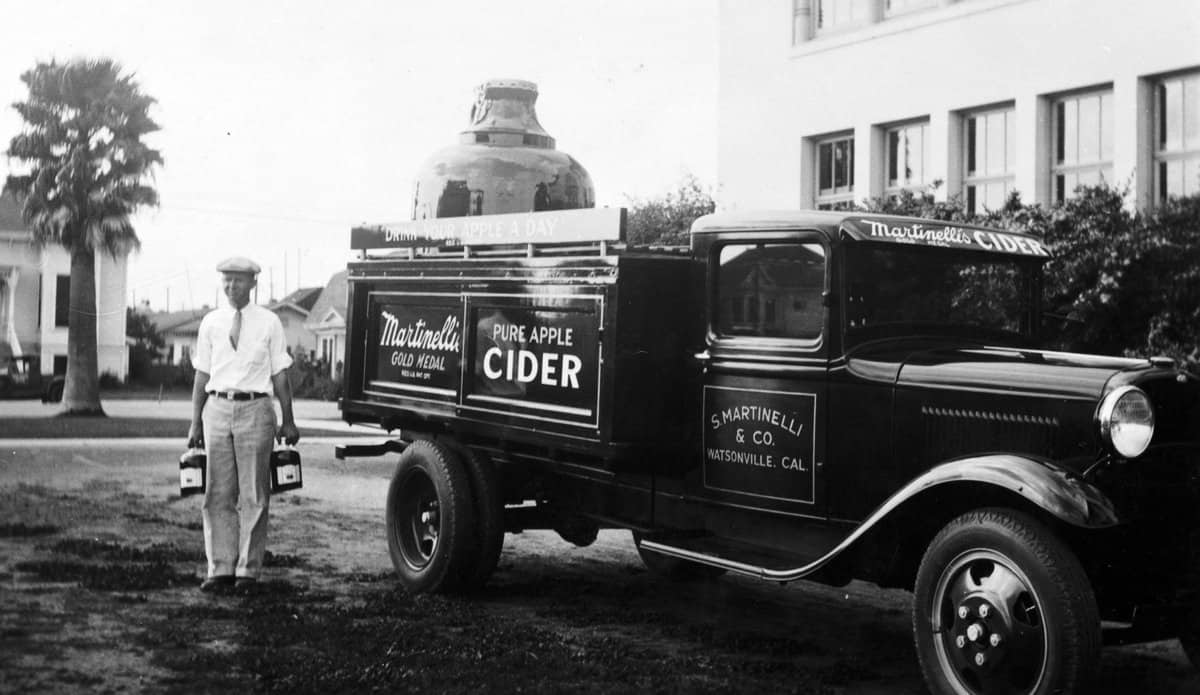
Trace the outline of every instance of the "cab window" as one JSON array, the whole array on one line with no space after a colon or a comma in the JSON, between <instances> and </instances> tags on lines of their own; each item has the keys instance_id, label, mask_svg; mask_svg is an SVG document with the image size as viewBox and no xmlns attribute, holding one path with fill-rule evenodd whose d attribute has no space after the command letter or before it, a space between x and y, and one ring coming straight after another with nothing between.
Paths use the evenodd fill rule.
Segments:
<instances>
[{"instance_id":1,"label":"cab window","mask_svg":"<svg viewBox=\"0 0 1200 695\"><path fill-rule=\"evenodd\" d=\"M719 335L812 340L821 337L824 321L823 291L825 284L825 252L821 245L814 243L761 243L757 244L729 244L720 248L717 268L715 329Z\"/></svg>"}]
</instances>

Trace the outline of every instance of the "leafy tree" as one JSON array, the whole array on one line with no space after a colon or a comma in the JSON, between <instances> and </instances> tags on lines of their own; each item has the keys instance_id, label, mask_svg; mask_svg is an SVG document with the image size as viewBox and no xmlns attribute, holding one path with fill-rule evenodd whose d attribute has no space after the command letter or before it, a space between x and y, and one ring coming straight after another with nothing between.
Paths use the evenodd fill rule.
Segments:
<instances>
[{"instance_id":1,"label":"leafy tree","mask_svg":"<svg viewBox=\"0 0 1200 695\"><path fill-rule=\"evenodd\" d=\"M956 197L946 201L936 201L934 194L943 183L940 179L930 184L925 191L918 193L905 189L895 196L886 196L865 201L857 208L874 213L909 216L938 220L967 223L970 217L960 198Z\"/></svg>"},{"instance_id":2,"label":"leafy tree","mask_svg":"<svg viewBox=\"0 0 1200 695\"><path fill-rule=\"evenodd\" d=\"M147 314L142 313L131 307L126 308L126 336L132 339L134 343L130 347L129 363L130 379L132 380L144 377L153 360L160 354L166 343L164 337L159 333L156 325Z\"/></svg>"},{"instance_id":3,"label":"leafy tree","mask_svg":"<svg viewBox=\"0 0 1200 695\"><path fill-rule=\"evenodd\" d=\"M116 259L141 245L129 218L141 206L158 204L157 192L144 182L154 166L163 164L159 152L141 141L144 136L160 129L147 113L156 100L142 93L136 81L111 59L75 60L64 64L40 62L20 76L29 89L28 99L13 105L25 122L24 131L11 139L6 155L23 163L28 173L8 176L3 189L14 193L22 205L22 213L39 243L60 243L71 255L67 367L62 414L103 414L99 394L95 281L96 252L108 253Z\"/></svg>"},{"instance_id":4,"label":"leafy tree","mask_svg":"<svg viewBox=\"0 0 1200 695\"><path fill-rule=\"evenodd\" d=\"M675 189L660 197L644 199L627 196L629 207L627 219L627 242L631 245L689 245L689 231L693 220L715 211L715 202L709 189L699 182L695 176L686 174Z\"/></svg>"},{"instance_id":5,"label":"leafy tree","mask_svg":"<svg viewBox=\"0 0 1200 695\"><path fill-rule=\"evenodd\" d=\"M1200 366L1200 235L1200 196L1176 197L1138 214L1127 207L1128 187L1099 186L1078 188L1073 197L1056 206L1026 205L1015 192L1000 209L972 216L966 212L960 199L936 202L932 194L937 184L928 191L866 201L858 208L870 211L984 225L1041 236L1054 257L1045 266L1044 307L1049 317L1048 343L1055 348L1131 356L1170 355L1195 370Z\"/></svg>"},{"instance_id":6,"label":"leafy tree","mask_svg":"<svg viewBox=\"0 0 1200 695\"><path fill-rule=\"evenodd\" d=\"M1200 238L1196 235L1200 225L1200 194L1187 197L1171 198L1146 215L1146 226L1159 232L1143 244L1146 265L1156 270L1148 275L1158 287L1134 290L1155 292L1151 297L1155 302L1153 315L1149 319L1144 348L1149 353L1169 355L1188 364L1194 370L1200 367Z\"/></svg>"}]
</instances>

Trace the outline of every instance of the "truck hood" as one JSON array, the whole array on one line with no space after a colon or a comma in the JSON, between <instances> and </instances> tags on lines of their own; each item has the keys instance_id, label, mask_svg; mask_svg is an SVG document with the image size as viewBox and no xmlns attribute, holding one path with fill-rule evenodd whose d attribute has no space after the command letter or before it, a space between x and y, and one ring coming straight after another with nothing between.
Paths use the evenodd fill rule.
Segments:
<instances>
[{"instance_id":1,"label":"truck hood","mask_svg":"<svg viewBox=\"0 0 1200 695\"><path fill-rule=\"evenodd\" d=\"M1079 399L1098 400L1103 394L1106 383L1117 373L1150 368L1150 362L1143 360L1050 351L983 346L957 347L904 344L877 345L852 354L847 361L850 371L875 380L892 380L898 386L930 387Z\"/></svg>"}]
</instances>

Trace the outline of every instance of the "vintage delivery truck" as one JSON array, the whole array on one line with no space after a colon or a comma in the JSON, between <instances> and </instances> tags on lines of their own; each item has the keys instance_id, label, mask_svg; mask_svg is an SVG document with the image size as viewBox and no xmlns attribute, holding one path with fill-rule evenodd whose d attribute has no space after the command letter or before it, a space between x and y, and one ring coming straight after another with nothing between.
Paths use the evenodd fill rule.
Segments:
<instances>
[{"instance_id":1,"label":"vintage delivery truck","mask_svg":"<svg viewBox=\"0 0 1200 695\"><path fill-rule=\"evenodd\" d=\"M730 571L781 583L804 579L840 585L854 578L911 590L914 646L928 684L935 693L1086 693L1103 644L1179 637L1193 661L1200 659L1200 380L1166 358L1134 359L1057 352L1038 348L1048 318L1040 308L1046 247L1034 236L943 222L846 212L738 212L697 219L684 248L642 248L626 243L623 210L591 208L590 181L575 161L535 152L523 170L497 155L497 147L553 147L531 113L535 87L522 81L497 81L483 86L460 148L441 156L419 181L412 222L355 227L350 239L361 258L350 264L343 418L390 432L381 444L340 446L339 457L400 454L387 496L387 543L401 584L416 592L466 592L484 585L497 564L506 532L551 528L570 542L586 546L602 528L628 529L646 566L670 579L705 579ZM494 210L525 190L531 212ZM510 178L480 176L485 159Z\"/></svg>"},{"instance_id":2,"label":"vintage delivery truck","mask_svg":"<svg viewBox=\"0 0 1200 695\"><path fill-rule=\"evenodd\" d=\"M1180 636L1196 656L1190 618L1195 604L1200 468L1200 381L1167 359L1139 360L1036 350L1044 246L1035 237L933 221L826 212L714 215L696 221L688 250L636 249L621 245L621 210L596 209L443 219L354 229L353 243L366 257L350 266L344 419L381 426L396 437L375 447L343 447L342 456L400 452L387 503L388 544L402 584L415 591L465 591L482 585L495 566L505 531L549 527L579 545L591 542L600 528L629 528L648 567L674 578L703 577L731 571L782 582L801 579L840 583L856 578L912 589L915 645L932 687L944 692L1059 692L1093 673L1106 619L1111 642Z\"/></svg>"}]
</instances>

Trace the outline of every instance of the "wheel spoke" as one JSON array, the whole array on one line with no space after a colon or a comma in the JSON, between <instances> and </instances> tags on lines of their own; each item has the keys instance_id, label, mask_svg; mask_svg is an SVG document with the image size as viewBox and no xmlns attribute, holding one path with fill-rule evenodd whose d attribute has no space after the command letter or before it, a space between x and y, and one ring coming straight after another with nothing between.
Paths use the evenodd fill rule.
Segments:
<instances>
[{"instance_id":1,"label":"wheel spoke","mask_svg":"<svg viewBox=\"0 0 1200 695\"><path fill-rule=\"evenodd\" d=\"M1028 590L1020 578L1004 565L994 564L994 571L981 582L981 589L994 596L996 604L1008 607L1022 595L1027 594Z\"/></svg>"},{"instance_id":2,"label":"wheel spoke","mask_svg":"<svg viewBox=\"0 0 1200 695\"><path fill-rule=\"evenodd\" d=\"M946 589L938 606L935 606L937 623L933 625L934 632L944 632L958 631L960 628L957 610L976 589L976 584L970 575L970 571L962 571L953 577Z\"/></svg>"}]
</instances>

